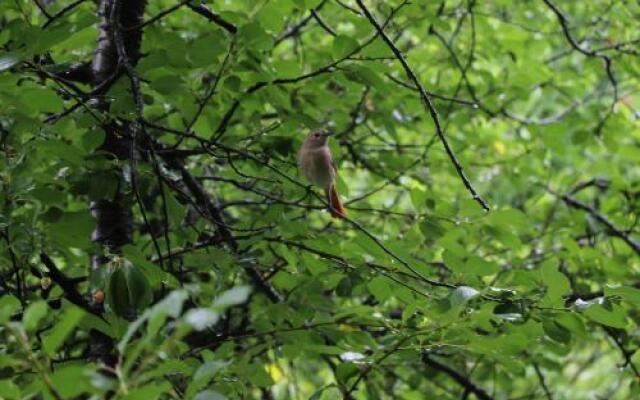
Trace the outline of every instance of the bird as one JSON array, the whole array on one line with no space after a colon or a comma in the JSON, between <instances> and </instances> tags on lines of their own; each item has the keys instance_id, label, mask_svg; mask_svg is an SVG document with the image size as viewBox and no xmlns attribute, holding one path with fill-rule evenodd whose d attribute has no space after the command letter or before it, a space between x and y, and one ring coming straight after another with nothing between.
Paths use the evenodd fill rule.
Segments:
<instances>
[{"instance_id":1,"label":"bird","mask_svg":"<svg viewBox=\"0 0 640 400\"><path fill-rule=\"evenodd\" d=\"M337 172L327 141L331 134L327 129L317 129L310 132L304 141L298 152L297 159L299 168L307 179L314 185L322 188L325 193L329 207L329 211L332 217L337 218L346 218L347 211L342 202L335 186L335 180Z\"/></svg>"}]
</instances>

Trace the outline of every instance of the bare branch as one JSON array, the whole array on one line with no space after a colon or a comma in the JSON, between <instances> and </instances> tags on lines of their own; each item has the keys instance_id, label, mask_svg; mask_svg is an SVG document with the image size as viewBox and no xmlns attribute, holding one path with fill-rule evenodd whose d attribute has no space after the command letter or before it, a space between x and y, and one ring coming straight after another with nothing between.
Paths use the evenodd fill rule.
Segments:
<instances>
[{"instance_id":1,"label":"bare branch","mask_svg":"<svg viewBox=\"0 0 640 400\"><path fill-rule=\"evenodd\" d=\"M562 195L561 198L567 205L573 208L582 210L586 212L599 222L607 227L610 235L620 238L636 253L640 256L640 243L632 238L629 233L627 233L616 227L607 217L591 206L583 203L568 195Z\"/></svg>"},{"instance_id":2,"label":"bare branch","mask_svg":"<svg viewBox=\"0 0 640 400\"><path fill-rule=\"evenodd\" d=\"M485 390L479 387L459 372L452 368L436 360L425 352L423 354L422 361L427 365L446 374L468 391L474 394L479 400L493 400L493 397L488 394Z\"/></svg>"},{"instance_id":3,"label":"bare branch","mask_svg":"<svg viewBox=\"0 0 640 400\"><path fill-rule=\"evenodd\" d=\"M65 7L52 16L42 25L42 29L45 29L54 22L83 3L88 0L78 0L74 2Z\"/></svg>"},{"instance_id":4,"label":"bare branch","mask_svg":"<svg viewBox=\"0 0 640 400\"><path fill-rule=\"evenodd\" d=\"M423 101L428 110L433 121L438 135L448 155L464 185L471 194L473 199L480 204L485 211L489 211L490 209L487 203L477 192L464 172L463 168L448 142L440 123L439 117L435 108L428 94L407 62L400 50L386 33L361 0L355 0L366 17L391 50L402 65L408 77L414 84L418 90Z\"/></svg>"},{"instance_id":5,"label":"bare branch","mask_svg":"<svg viewBox=\"0 0 640 400\"><path fill-rule=\"evenodd\" d=\"M206 18L210 21L216 24L231 34L235 34L237 31L237 27L203 5L198 5L186 4L190 9L200 15Z\"/></svg>"},{"instance_id":6,"label":"bare branch","mask_svg":"<svg viewBox=\"0 0 640 400\"><path fill-rule=\"evenodd\" d=\"M93 309L88 302L78 291L75 286L77 281L69 278L63 273L59 269L51 258L46 253L41 252L39 256L41 261L45 266L49 272L49 276L51 280L60 286L65 294L65 298L75 305L94 315L101 315Z\"/></svg>"}]
</instances>

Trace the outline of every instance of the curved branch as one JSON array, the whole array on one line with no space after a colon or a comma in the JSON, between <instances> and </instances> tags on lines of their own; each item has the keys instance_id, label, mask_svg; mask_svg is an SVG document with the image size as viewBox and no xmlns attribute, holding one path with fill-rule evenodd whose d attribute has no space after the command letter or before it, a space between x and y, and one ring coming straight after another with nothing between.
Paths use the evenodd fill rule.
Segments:
<instances>
[{"instance_id":1,"label":"curved branch","mask_svg":"<svg viewBox=\"0 0 640 400\"><path fill-rule=\"evenodd\" d=\"M493 397L489 395L486 391L475 384L456 370L435 360L426 353L424 353L422 359L423 363L433 368L446 374L468 391L474 394L479 400L493 400Z\"/></svg>"},{"instance_id":2,"label":"curved branch","mask_svg":"<svg viewBox=\"0 0 640 400\"><path fill-rule=\"evenodd\" d=\"M235 34L237 31L237 27L224 19L219 15L209 9L203 5L197 5L187 4L187 7L196 13L204 17L210 21L216 24L231 34Z\"/></svg>"},{"instance_id":3,"label":"curved branch","mask_svg":"<svg viewBox=\"0 0 640 400\"><path fill-rule=\"evenodd\" d=\"M607 217L591 206L583 203L568 195L562 195L561 198L569 207L582 210L586 212L599 222L608 228L610 235L617 237L623 240L636 254L640 255L640 242L635 240L627 233L616 227Z\"/></svg>"},{"instance_id":4,"label":"curved branch","mask_svg":"<svg viewBox=\"0 0 640 400\"><path fill-rule=\"evenodd\" d=\"M446 152L454 166L460 178L467 189L471 194L473 199L480 204L482 208L486 211L490 210L488 203L479 195L467 177L460 162L459 162L448 141L441 126L438 114L427 92L420 82L416 75L407 62L401 51L384 31L382 26L376 20L368 9L361 0L355 0L368 20L391 50L403 67L407 76L414 84L418 90L423 101L434 123L437 134L443 144Z\"/></svg>"}]
</instances>

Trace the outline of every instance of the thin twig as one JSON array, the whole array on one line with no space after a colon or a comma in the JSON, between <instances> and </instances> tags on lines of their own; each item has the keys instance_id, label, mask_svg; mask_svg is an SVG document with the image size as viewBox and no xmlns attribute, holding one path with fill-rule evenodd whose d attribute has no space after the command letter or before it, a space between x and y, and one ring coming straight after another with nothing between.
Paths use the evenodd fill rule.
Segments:
<instances>
[{"instance_id":1,"label":"thin twig","mask_svg":"<svg viewBox=\"0 0 640 400\"><path fill-rule=\"evenodd\" d=\"M605 71L613 89L613 97L611 105L608 112L600 122L596 128L596 132L600 131L609 117L612 113L619 98L618 87L618 83L613 73L613 64L612 60L608 55L600 53L596 50L592 50L581 46L571 33L569 27L569 20L560 9L554 3L549 0L543 0L545 4L549 7L556 16L561 26L564 35L572 48L576 51L588 57L593 57L602 59L605 65Z\"/></svg>"},{"instance_id":2,"label":"thin twig","mask_svg":"<svg viewBox=\"0 0 640 400\"><path fill-rule=\"evenodd\" d=\"M607 227L610 235L617 237L623 240L636 254L640 255L640 243L632 238L629 233L627 233L616 227L607 217L591 206L581 202L569 195L562 195L561 198L567 205L573 208L582 210L586 212L599 222Z\"/></svg>"},{"instance_id":3,"label":"thin twig","mask_svg":"<svg viewBox=\"0 0 640 400\"><path fill-rule=\"evenodd\" d=\"M308 73L292 78L280 78L270 81L261 81L254 84L248 88L241 94L239 98L235 99L231 106L223 116L210 142L216 142L224 135L231 121L231 119L237 110L243 98L262 89L271 85L282 85L298 83L305 80L331 72L341 63L348 60L352 57L375 41L379 34L377 31L376 33L343 57L333 62ZM393 19L395 15L406 3L406 2L394 8L391 12L382 26L383 28Z\"/></svg>"},{"instance_id":4,"label":"thin twig","mask_svg":"<svg viewBox=\"0 0 640 400\"><path fill-rule=\"evenodd\" d=\"M459 372L452 368L438 361L431 357L425 352L423 354L422 361L427 365L446 374L468 391L474 394L479 400L493 400L493 397L488 394L485 390L479 387Z\"/></svg>"},{"instance_id":5,"label":"thin twig","mask_svg":"<svg viewBox=\"0 0 640 400\"><path fill-rule=\"evenodd\" d=\"M206 106L215 93L223 74L229 59L233 51L235 42L232 40L229 46L229 48L218 70L214 81L212 86L205 95L203 99L198 102L198 108L192 119L185 129L187 131L191 131L192 127L197 121Z\"/></svg>"},{"instance_id":6,"label":"thin twig","mask_svg":"<svg viewBox=\"0 0 640 400\"><path fill-rule=\"evenodd\" d=\"M336 36L337 35L335 31L330 27L328 25L320 16L318 11L314 9L315 10L311 10L311 13L313 17L324 30L332 36Z\"/></svg>"},{"instance_id":7,"label":"thin twig","mask_svg":"<svg viewBox=\"0 0 640 400\"><path fill-rule=\"evenodd\" d=\"M53 15L42 25L42 29L45 29L54 22L61 17L83 3L88 0L78 0L66 6L59 11Z\"/></svg>"},{"instance_id":8,"label":"thin twig","mask_svg":"<svg viewBox=\"0 0 640 400\"><path fill-rule=\"evenodd\" d=\"M381 365L383 361L396 352L397 352L404 343L412 337L407 335L406 337L402 338L392 347L388 350L379 358L372 363L367 365L364 369L359 375L354 382L347 392L347 395L354 391L362 380L372 371L375 366Z\"/></svg>"},{"instance_id":9,"label":"thin twig","mask_svg":"<svg viewBox=\"0 0 640 400\"><path fill-rule=\"evenodd\" d=\"M59 285L65 294L65 298L75 305L95 315L99 315L90 305L87 301L77 290L75 284L77 282L69 278L63 273L59 269L51 258L46 253L41 252L39 256L41 261L50 273L48 274L52 281Z\"/></svg>"},{"instance_id":10,"label":"thin twig","mask_svg":"<svg viewBox=\"0 0 640 400\"><path fill-rule=\"evenodd\" d=\"M473 100L469 100L443 95L429 91L426 92L431 97L446 101L457 103L475 108L478 108L478 104ZM410 84L401 80L389 73L385 73L385 76L395 83L407 89L414 91L418 91L418 89Z\"/></svg>"},{"instance_id":11,"label":"thin twig","mask_svg":"<svg viewBox=\"0 0 640 400\"><path fill-rule=\"evenodd\" d=\"M237 31L237 27L233 24L227 21L220 16L203 5L194 5L188 3L187 7L198 14L206 18L210 21L216 24L231 34L235 34Z\"/></svg>"},{"instance_id":12,"label":"thin twig","mask_svg":"<svg viewBox=\"0 0 640 400\"><path fill-rule=\"evenodd\" d=\"M124 29L125 31L131 30L142 29L147 26L155 22L176 11L184 6L192 0L182 0L182 1L167 9L159 13L153 17L146 21L140 24Z\"/></svg>"},{"instance_id":13,"label":"thin twig","mask_svg":"<svg viewBox=\"0 0 640 400\"><path fill-rule=\"evenodd\" d=\"M52 18L50 14L48 13L46 9L40 2L40 0L32 0L36 5L38 8L47 19L48 20L50 20Z\"/></svg>"},{"instance_id":14,"label":"thin twig","mask_svg":"<svg viewBox=\"0 0 640 400\"><path fill-rule=\"evenodd\" d=\"M537 363L538 362L533 362L533 366L539 381L548 400L553 400L553 397L546 383L545 378Z\"/></svg>"},{"instance_id":15,"label":"thin twig","mask_svg":"<svg viewBox=\"0 0 640 400\"><path fill-rule=\"evenodd\" d=\"M489 211L490 209L487 203L477 192L464 172L463 168L452 149L442 129L437 112L428 94L407 62L400 50L386 33L361 0L355 0L366 17L391 50L402 65L408 77L414 84L418 90L423 101L428 110L433 121L438 135L448 155L464 185L471 194L473 199L481 205L484 210Z\"/></svg>"},{"instance_id":16,"label":"thin twig","mask_svg":"<svg viewBox=\"0 0 640 400\"><path fill-rule=\"evenodd\" d=\"M604 329L608 335L614 342L616 346L620 351L623 357L624 361L623 367L629 366L637 378L640 379L640 371L633 362L632 358L635 352L636 351L631 351L625 348L624 343L620 340L616 334L615 330L605 327Z\"/></svg>"},{"instance_id":17,"label":"thin twig","mask_svg":"<svg viewBox=\"0 0 640 400\"><path fill-rule=\"evenodd\" d=\"M326 4L328 0L324 0L319 4L306 16L298 22L293 25L285 30L284 32L277 36L274 42L274 47L283 41L293 36L296 36L300 30L310 22L314 17L314 13L322 9L322 7ZM319 24L321 24L319 20Z\"/></svg>"}]
</instances>

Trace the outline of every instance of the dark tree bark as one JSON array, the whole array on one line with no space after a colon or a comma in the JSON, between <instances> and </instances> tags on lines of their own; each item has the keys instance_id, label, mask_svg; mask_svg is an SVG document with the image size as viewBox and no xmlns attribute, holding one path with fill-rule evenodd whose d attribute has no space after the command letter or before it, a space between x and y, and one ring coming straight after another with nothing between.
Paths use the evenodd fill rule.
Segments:
<instances>
[{"instance_id":1,"label":"dark tree bark","mask_svg":"<svg viewBox=\"0 0 640 400\"><path fill-rule=\"evenodd\" d=\"M110 84L122 75L122 64L116 48L116 35L120 35L123 41L129 63L135 66L140 56L140 47L142 35L142 29L129 29L142 24L146 0L100 0L98 12L100 21L96 50L92 63L93 88L100 88L99 92L104 94ZM92 240L108 249L110 253L116 253L126 244L132 241L133 219L129 198L124 187L121 183L113 197L101 199L91 203L92 213L96 219L96 227L92 235ZM119 126L115 123L109 123L105 128L105 139L100 149L109 153L121 160L128 160L135 151L130 130L134 124ZM92 334L90 352L91 356L108 364L115 363L111 355L113 347L112 340L97 331ZM102 254L97 254L92 257L92 269L101 268L107 260ZM109 104L103 95L94 99L95 106L103 111L109 111ZM121 170L117 172L121 175L127 172Z\"/></svg>"}]
</instances>

